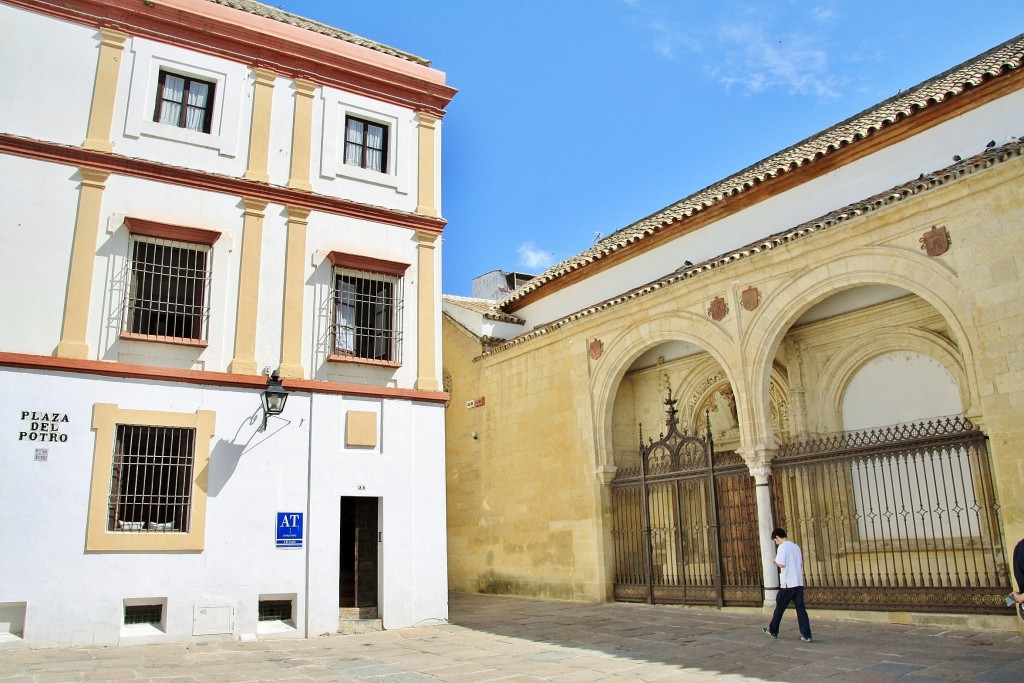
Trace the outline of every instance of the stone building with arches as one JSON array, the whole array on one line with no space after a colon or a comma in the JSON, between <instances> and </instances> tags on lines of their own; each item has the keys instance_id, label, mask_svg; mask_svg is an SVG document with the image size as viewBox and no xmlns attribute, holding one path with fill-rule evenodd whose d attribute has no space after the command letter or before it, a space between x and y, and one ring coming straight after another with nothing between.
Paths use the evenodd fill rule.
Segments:
<instances>
[{"instance_id":1,"label":"stone building with arches","mask_svg":"<svg viewBox=\"0 0 1024 683\"><path fill-rule=\"evenodd\" d=\"M810 600L836 610L962 613L1013 629L999 596L1011 589L1006 559L1024 532L1024 501L1013 493L1024 481L1019 445L1024 434L1024 156L1024 36L1018 37L619 230L495 302L451 296L443 298L444 373L451 397L446 416L449 585L454 590L590 601L621 600L717 605L770 605L778 583L769 531L781 523L805 549Z\"/></svg>"}]
</instances>

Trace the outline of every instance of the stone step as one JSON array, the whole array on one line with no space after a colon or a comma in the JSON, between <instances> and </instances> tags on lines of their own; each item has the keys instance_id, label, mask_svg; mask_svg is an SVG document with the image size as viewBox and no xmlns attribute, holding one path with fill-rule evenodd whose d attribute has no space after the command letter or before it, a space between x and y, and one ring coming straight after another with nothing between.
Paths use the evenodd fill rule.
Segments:
<instances>
[{"instance_id":1,"label":"stone step","mask_svg":"<svg viewBox=\"0 0 1024 683\"><path fill-rule=\"evenodd\" d=\"M345 607L339 608L339 619L346 620L371 619L379 618L378 609L375 605L374 607Z\"/></svg>"},{"instance_id":2,"label":"stone step","mask_svg":"<svg viewBox=\"0 0 1024 683\"><path fill-rule=\"evenodd\" d=\"M383 631L382 619L378 618L378 607L354 607L352 608L339 608L339 624L337 633L341 635L349 635L373 632Z\"/></svg>"},{"instance_id":3,"label":"stone step","mask_svg":"<svg viewBox=\"0 0 1024 683\"><path fill-rule=\"evenodd\" d=\"M383 631L382 619L363 619L349 620L339 619L338 632L339 635L351 635Z\"/></svg>"}]
</instances>

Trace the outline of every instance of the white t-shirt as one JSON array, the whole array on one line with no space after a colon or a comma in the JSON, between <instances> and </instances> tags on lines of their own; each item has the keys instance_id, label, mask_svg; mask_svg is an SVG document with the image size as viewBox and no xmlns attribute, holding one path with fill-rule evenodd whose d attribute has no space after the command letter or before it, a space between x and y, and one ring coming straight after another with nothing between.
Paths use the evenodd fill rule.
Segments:
<instances>
[{"instance_id":1,"label":"white t-shirt","mask_svg":"<svg viewBox=\"0 0 1024 683\"><path fill-rule=\"evenodd\" d=\"M791 588L805 585L802 570L802 553L798 545L786 539L777 547L776 562L782 566L780 577L780 588Z\"/></svg>"}]
</instances>

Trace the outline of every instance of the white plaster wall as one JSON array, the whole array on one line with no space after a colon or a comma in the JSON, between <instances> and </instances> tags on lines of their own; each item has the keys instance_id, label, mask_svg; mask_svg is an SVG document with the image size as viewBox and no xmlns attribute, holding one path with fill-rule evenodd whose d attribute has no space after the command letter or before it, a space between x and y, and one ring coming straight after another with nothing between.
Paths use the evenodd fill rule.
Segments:
<instances>
[{"instance_id":1,"label":"white plaster wall","mask_svg":"<svg viewBox=\"0 0 1024 683\"><path fill-rule=\"evenodd\" d=\"M308 634L334 633L338 627L339 503L341 496L363 495L381 498L380 605L385 628L399 628L447 619L443 406L402 401L291 393L284 414L270 419L266 432L259 432L260 400L258 391L0 369L0 382L17 396L17 405L0 413L0 436L6 443L0 463L0 537L16 540L17 552L0 553L0 602L27 602L24 646L104 645L192 640L194 607L229 605L234 609L234 628L230 634L202 636L202 640L250 637L256 633L259 595L295 594L294 630L256 637L302 637ZM84 546L95 437L91 427L94 403L114 403L123 408L184 412L209 409L216 413L216 432L211 444L205 550L199 553L84 553ZM124 598L166 598L166 634L128 637L120 634ZM67 413L67 443L43 444L18 440L21 409ZM344 448L345 413L349 410L378 412L379 444L373 449ZM276 512L302 512L307 516L303 549L275 548ZM46 462L33 459L38 447L49 448Z\"/></svg>"},{"instance_id":2,"label":"white plaster wall","mask_svg":"<svg viewBox=\"0 0 1024 683\"><path fill-rule=\"evenodd\" d=\"M335 632L338 623L339 549L340 497L347 496L380 498L380 525L378 606L385 628L400 628L447 619L447 604L443 406L390 400L318 395L313 400L313 453L311 499L311 535L316 533L316 541L310 545L310 594L320 596L310 604L309 635ZM375 448L345 448L345 417L349 410L377 412L379 441Z\"/></svg>"},{"instance_id":3,"label":"white plaster wall","mask_svg":"<svg viewBox=\"0 0 1024 683\"><path fill-rule=\"evenodd\" d=\"M0 91L0 131L19 136L71 145L81 145L86 135L100 42L100 33L96 30L5 5L0 5L0 63L6 66Z\"/></svg>"},{"instance_id":4,"label":"white plaster wall","mask_svg":"<svg viewBox=\"0 0 1024 683\"><path fill-rule=\"evenodd\" d=\"M416 379L418 314L417 293L419 279L418 264L418 241L415 233L407 229L327 214L319 213L310 215L307 242L311 255L304 278L306 285L304 307L306 311L303 334L303 357L307 372L314 378L332 381L365 383L381 386L413 387ZM333 269L327 257L333 251L408 264L404 279L404 304L402 362L400 369L385 368L355 363L326 361L331 342L327 327L330 323L330 299ZM434 267L441 268L438 261Z\"/></svg>"},{"instance_id":5,"label":"white plaster wall","mask_svg":"<svg viewBox=\"0 0 1024 683\"><path fill-rule=\"evenodd\" d=\"M275 78L271 109L271 128L268 151L268 173L271 184L285 186L290 178L292 135L294 120L294 95L295 91L292 79L281 77Z\"/></svg>"},{"instance_id":6,"label":"white plaster wall","mask_svg":"<svg viewBox=\"0 0 1024 683\"><path fill-rule=\"evenodd\" d=\"M858 430L963 413L960 395L955 380L937 360L915 351L900 351L882 354L865 363L850 380L843 395L842 416L844 430Z\"/></svg>"},{"instance_id":7,"label":"white plaster wall","mask_svg":"<svg viewBox=\"0 0 1024 683\"><path fill-rule=\"evenodd\" d=\"M300 626L305 594L305 552L275 548L276 512L305 511L309 426L302 419L309 399L301 394L290 397L285 413L262 433L256 432L261 399L256 391L206 388L155 382L78 377L54 373L44 374L0 368L0 382L17 396L17 404L0 413L0 436L5 443L0 468L0 536L17 544L16 552L0 553L0 601L26 602L25 645L108 645L149 640L180 641L191 639L193 607L228 604L236 610L233 637L255 633L259 593L296 593ZM216 411L216 429L211 451L205 551L201 553L84 553L85 533L93 457L92 411L95 402L115 403L124 408L190 412L201 409ZM34 461L37 444L19 440L21 410L58 411L69 415L67 443L50 444L47 462ZM119 634L124 598L167 598L167 634L126 639Z\"/></svg>"},{"instance_id":8,"label":"white plaster wall","mask_svg":"<svg viewBox=\"0 0 1024 683\"><path fill-rule=\"evenodd\" d=\"M707 226L544 298L517 311L527 322L527 329L550 322L668 274L688 260L696 264L769 235L795 226L918 177L949 166L955 154L965 157L981 152L991 139L1001 144L1020 133L1020 121L1024 113L1024 91L1018 91L813 180Z\"/></svg>"},{"instance_id":9,"label":"white plaster wall","mask_svg":"<svg viewBox=\"0 0 1024 683\"><path fill-rule=\"evenodd\" d=\"M16 184L3 184L0 218L0 236L5 246L0 255L0 319L17 321L17 325L0 325L0 349L11 352L50 355L59 343L67 282L69 257L74 227L80 177L75 167L45 163L13 156L0 155L0 177L19 180Z\"/></svg>"},{"instance_id":10,"label":"white plaster wall","mask_svg":"<svg viewBox=\"0 0 1024 683\"><path fill-rule=\"evenodd\" d=\"M107 180L103 198L101 220L94 273L88 341L94 357L99 359L207 370L226 371L233 354L243 222L242 202L236 197L124 176L111 175ZM220 232L221 236L213 247L208 346L203 349L170 344L120 339L124 274L128 263L129 233L124 221L125 216ZM269 269L283 261L283 254L264 251L262 258ZM73 213L64 221L73 220ZM265 332L274 335L273 328Z\"/></svg>"},{"instance_id":11,"label":"white plaster wall","mask_svg":"<svg viewBox=\"0 0 1024 683\"><path fill-rule=\"evenodd\" d=\"M418 136L414 111L330 87L321 87L317 94L314 107L312 181L314 192L343 198L358 202L413 213L417 204L417 154ZM346 114L387 125L389 129L389 158L388 173L375 172L344 164L344 130Z\"/></svg>"},{"instance_id":12,"label":"white plaster wall","mask_svg":"<svg viewBox=\"0 0 1024 683\"><path fill-rule=\"evenodd\" d=\"M116 154L239 178L246 170L252 109L253 77L246 65L182 48L132 36L126 43L120 70L111 140ZM161 67L183 74L201 78L216 84L213 120L209 134L184 129L153 121L159 71Z\"/></svg>"}]
</instances>

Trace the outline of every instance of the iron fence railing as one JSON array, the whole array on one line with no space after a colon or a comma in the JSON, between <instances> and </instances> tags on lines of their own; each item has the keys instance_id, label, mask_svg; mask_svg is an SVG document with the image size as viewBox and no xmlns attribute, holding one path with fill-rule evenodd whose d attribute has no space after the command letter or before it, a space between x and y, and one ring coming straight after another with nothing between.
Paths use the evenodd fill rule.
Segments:
<instances>
[{"instance_id":1,"label":"iron fence railing","mask_svg":"<svg viewBox=\"0 0 1024 683\"><path fill-rule=\"evenodd\" d=\"M1011 589L985 435L966 418L957 416L909 424L796 440L783 446L772 464L772 496L775 519L803 549L808 601L816 606L860 609L1000 613L1005 610L1000 597Z\"/></svg>"}]
</instances>

